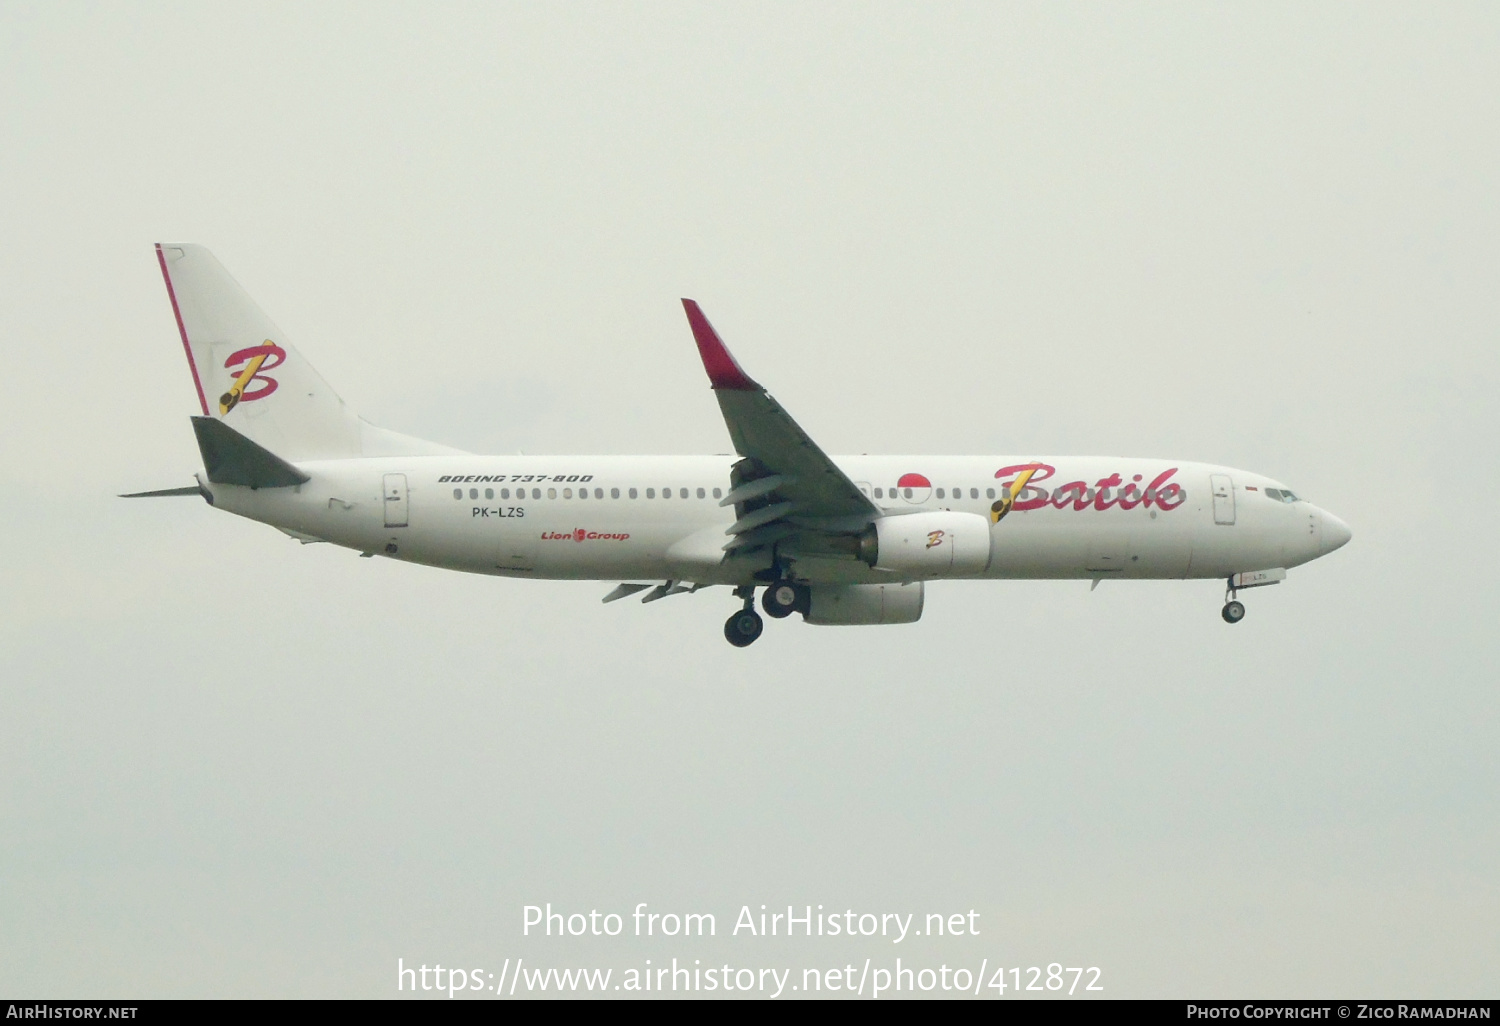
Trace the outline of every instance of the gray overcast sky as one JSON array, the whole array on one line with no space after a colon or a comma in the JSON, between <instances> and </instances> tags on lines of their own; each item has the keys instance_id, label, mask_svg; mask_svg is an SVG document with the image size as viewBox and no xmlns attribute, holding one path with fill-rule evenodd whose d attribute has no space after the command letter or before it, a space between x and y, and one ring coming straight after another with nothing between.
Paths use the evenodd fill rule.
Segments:
<instances>
[{"instance_id":1,"label":"gray overcast sky","mask_svg":"<svg viewBox=\"0 0 1500 1026\"><path fill-rule=\"evenodd\" d=\"M505 958L622 968L673 958L798 968L904 956L907 965L1099 965L1110 996L1495 996L1500 981L1495 529L1500 247L1500 11L1492 4L228 4L81 5L0 1L0 434L4 439L0 612L0 993L32 996L393 995L396 960L497 971ZM484 452L723 452L728 442L676 299L697 297L743 362L830 452L1112 453L1210 460L1277 476L1353 525L1353 544L1247 600L1249 617L1227 629L1215 582L937 584L917 626L836 630L779 622L745 652L723 643L727 593L600 606L607 585L526 583L442 573L310 546L190 501L124 502L114 492L184 484L199 462L187 418L196 404L150 244L160 239L208 244L351 404L376 423ZM724 937L741 904L907 912L979 910L980 938L773 942ZM522 939L522 905L715 912L721 935L710 942Z\"/></svg>"}]
</instances>

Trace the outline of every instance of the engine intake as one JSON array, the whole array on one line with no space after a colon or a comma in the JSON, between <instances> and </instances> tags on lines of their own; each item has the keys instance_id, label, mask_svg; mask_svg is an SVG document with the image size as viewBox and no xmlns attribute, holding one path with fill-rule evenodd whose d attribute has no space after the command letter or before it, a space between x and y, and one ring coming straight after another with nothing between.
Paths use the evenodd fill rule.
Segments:
<instances>
[{"instance_id":1,"label":"engine intake","mask_svg":"<svg viewBox=\"0 0 1500 1026\"><path fill-rule=\"evenodd\" d=\"M933 511L913 514L888 516L878 519L861 537L860 556L870 567L899 573L908 579L976 575L988 569L991 557L990 523L985 517L971 513L948 511Z\"/></svg>"}]
</instances>

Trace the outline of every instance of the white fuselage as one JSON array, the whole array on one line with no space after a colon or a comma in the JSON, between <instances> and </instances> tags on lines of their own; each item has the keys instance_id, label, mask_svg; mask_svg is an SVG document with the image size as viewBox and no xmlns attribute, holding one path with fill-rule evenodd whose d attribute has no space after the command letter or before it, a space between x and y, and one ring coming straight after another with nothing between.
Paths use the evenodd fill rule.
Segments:
<instances>
[{"instance_id":1,"label":"white fuselage","mask_svg":"<svg viewBox=\"0 0 1500 1026\"><path fill-rule=\"evenodd\" d=\"M298 487L253 489L199 480L218 507L303 537L423 564L477 573L534 578L596 580L678 580L706 584L750 584L753 567L722 556L735 511L717 501L729 488L732 456L485 456L456 455L308 461L298 465L311 479ZM1041 464L1011 512L990 526L990 557L985 571L952 576L995 578L1221 578L1240 572L1300 565L1345 543L1350 531L1340 520L1304 501L1271 498L1282 486L1258 474L1203 464L1145 459L1098 457L849 456L833 460L887 514L950 510L985 515L1023 466ZM798 578L814 584L891 582L901 577L848 557L811 554L797 560Z\"/></svg>"}]
</instances>

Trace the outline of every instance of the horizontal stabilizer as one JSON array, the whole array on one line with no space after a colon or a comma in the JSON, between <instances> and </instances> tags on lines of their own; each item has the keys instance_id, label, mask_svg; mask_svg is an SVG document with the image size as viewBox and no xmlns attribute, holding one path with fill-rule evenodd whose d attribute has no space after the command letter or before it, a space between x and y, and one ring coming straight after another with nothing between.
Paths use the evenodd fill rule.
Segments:
<instances>
[{"instance_id":1,"label":"horizontal stabilizer","mask_svg":"<svg viewBox=\"0 0 1500 1026\"><path fill-rule=\"evenodd\" d=\"M126 498L196 496L203 497L203 491L198 485L183 487L142 492L122 494L117 497Z\"/></svg>"},{"instance_id":2,"label":"horizontal stabilizer","mask_svg":"<svg viewBox=\"0 0 1500 1026\"><path fill-rule=\"evenodd\" d=\"M309 480L309 476L276 455L242 435L226 424L209 416L191 417L209 481L219 484L237 485L257 488L294 486Z\"/></svg>"}]
</instances>

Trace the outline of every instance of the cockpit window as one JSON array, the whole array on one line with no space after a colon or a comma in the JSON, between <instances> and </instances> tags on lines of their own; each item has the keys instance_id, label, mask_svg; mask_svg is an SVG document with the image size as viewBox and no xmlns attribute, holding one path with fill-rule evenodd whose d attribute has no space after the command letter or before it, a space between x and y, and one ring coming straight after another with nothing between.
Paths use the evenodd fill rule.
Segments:
<instances>
[{"instance_id":1,"label":"cockpit window","mask_svg":"<svg viewBox=\"0 0 1500 1026\"><path fill-rule=\"evenodd\" d=\"M1282 495L1281 490L1273 487L1267 487L1263 490L1267 496L1277 501L1281 501Z\"/></svg>"},{"instance_id":2,"label":"cockpit window","mask_svg":"<svg viewBox=\"0 0 1500 1026\"><path fill-rule=\"evenodd\" d=\"M1264 490L1266 495L1275 500L1285 503L1293 503L1301 500L1290 490L1271 487L1266 487Z\"/></svg>"},{"instance_id":3,"label":"cockpit window","mask_svg":"<svg viewBox=\"0 0 1500 1026\"><path fill-rule=\"evenodd\" d=\"M1282 489L1281 492L1282 501L1288 503L1300 501L1298 496L1296 496L1292 491Z\"/></svg>"}]
</instances>

